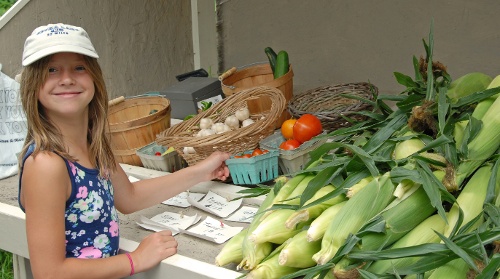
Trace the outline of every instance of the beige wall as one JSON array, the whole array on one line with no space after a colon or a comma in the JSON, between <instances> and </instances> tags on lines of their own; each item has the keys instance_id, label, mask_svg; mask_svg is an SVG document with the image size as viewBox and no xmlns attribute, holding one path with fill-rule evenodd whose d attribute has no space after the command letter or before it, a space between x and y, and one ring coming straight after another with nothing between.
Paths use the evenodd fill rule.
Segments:
<instances>
[{"instance_id":1,"label":"beige wall","mask_svg":"<svg viewBox=\"0 0 500 279\"><path fill-rule=\"evenodd\" d=\"M175 76L179 74L193 70L193 54L191 26L191 10L190 1L180 0L149 0L145 1L129 0L98 1L94 0L31 0L21 11L0 30L0 63L3 64L2 71L12 77L20 71L22 51L25 38L38 26L49 23L61 22L84 27L91 37L100 57L99 61L104 72L111 98L123 95L130 96L163 89L176 82Z\"/></svg>"},{"instance_id":2,"label":"beige wall","mask_svg":"<svg viewBox=\"0 0 500 279\"><path fill-rule=\"evenodd\" d=\"M412 57L425 54L421 39L427 39L432 18L434 19L435 59L445 64L453 79L468 72L479 71L494 76L500 73L499 60L500 38L500 0L469 1L465 0L417 1L383 0L376 1L356 0L345 1L333 0L304 1L300 0L217 0L217 40L207 40L204 20L198 23L200 45L218 44L219 67L207 69L215 76L233 66L239 67L252 63L266 60L263 49L267 46L288 51L294 71L294 93L300 92L320 86L347 82L370 81L377 85L382 93L398 94L403 88L395 82L393 74L395 70L413 76ZM85 26L92 37L101 56L100 61L106 75L112 97L123 95L129 96L162 89L176 82L175 75L196 69L191 24L191 0L109 0L105 1L87 0L31 0L17 15L0 30L0 61L6 74L13 75L20 69L20 58L24 39L36 26L49 22L61 21ZM210 0L195 0L206 18L210 18ZM208 58L200 51L202 61Z\"/></svg>"},{"instance_id":3,"label":"beige wall","mask_svg":"<svg viewBox=\"0 0 500 279\"><path fill-rule=\"evenodd\" d=\"M272 1L266 0L218 0L221 46L219 52L223 63L220 70L266 60L263 50L267 46L271 46L277 51L283 49L288 51L295 75L294 80L294 92L331 84L362 81L370 81L377 85L383 93L399 93L403 88L396 83L393 72L397 71L413 76L412 59L413 55L425 55L422 39L427 39L432 17L434 21L435 58L447 66L450 74L455 78L469 72L477 71L496 76L500 71L500 1L492 0L477 1L459 0L434 1L430 0L418 1L382 0L375 1L359 0L340 1L324 0L305 1L301 0Z\"/></svg>"}]
</instances>

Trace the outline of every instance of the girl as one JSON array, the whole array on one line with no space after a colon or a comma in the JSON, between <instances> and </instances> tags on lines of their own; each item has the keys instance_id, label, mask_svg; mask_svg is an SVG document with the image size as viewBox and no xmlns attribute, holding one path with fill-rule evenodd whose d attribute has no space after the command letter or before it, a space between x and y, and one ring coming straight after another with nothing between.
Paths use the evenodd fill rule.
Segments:
<instances>
[{"instance_id":1,"label":"girl","mask_svg":"<svg viewBox=\"0 0 500 279\"><path fill-rule=\"evenodd\" d=\"M214 179L226 180L230 172L224 162L230 155L218 151L199 163L162 177L131 183L124 171L114 159L106 134L106 117L108 97L97 54L85 30L79 27L63 24L51 24L35 29L25 42L22 63L24 67L21 79L21 101L27 117L28 133L21 155L20 168L19 202L26 215L27 237L32 270L35 278L120 278L150 269L166 258L176 253L177 242L169 230L151 234L141 242L136 250L130 253L119 254L119 223L117 211L127 214L158 204L198 183Z\"/></svg>"}]
</instances>

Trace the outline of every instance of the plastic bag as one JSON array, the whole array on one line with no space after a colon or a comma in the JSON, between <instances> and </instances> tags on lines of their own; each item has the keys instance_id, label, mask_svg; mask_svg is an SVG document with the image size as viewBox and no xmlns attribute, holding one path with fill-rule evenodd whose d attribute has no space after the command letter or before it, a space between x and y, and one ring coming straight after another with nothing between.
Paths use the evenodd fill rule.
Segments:
<instances>
[{"instance_id":1,"label":"plastic bag","mask_svg":"<svg viewBox=\"0 0 500 279\"><path fill-rule=\"evenodd\" d=\"M26 118L22 108L19 95L20 85L18 82L1 72L1 63L0 66L0 179L2 179L17 174L18 170L17 154L21 151L27 132L27 127Z\"/></svg>"}]
</instances>

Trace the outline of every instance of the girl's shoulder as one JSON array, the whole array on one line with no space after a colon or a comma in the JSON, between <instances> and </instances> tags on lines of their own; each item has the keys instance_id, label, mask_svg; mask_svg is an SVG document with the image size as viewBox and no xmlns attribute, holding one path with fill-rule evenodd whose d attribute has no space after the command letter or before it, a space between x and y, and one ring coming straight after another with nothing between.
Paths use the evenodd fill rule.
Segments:
<instances>
[{"instance_id":1,"label":"girl's shoulder","mask_svg":"<svg viewBox=\"0 0 500 279\"><path fill-rule=\"evenodd\" d=\"M47 151L41 151L36 154L36 156L32 154L26 158L24 162L23 167L25 174L35 172L33 173L44 174L43 178L55 177L67 175L67 171L66 164L63 158L53 152Z\"/></svg>"}]
</instances>

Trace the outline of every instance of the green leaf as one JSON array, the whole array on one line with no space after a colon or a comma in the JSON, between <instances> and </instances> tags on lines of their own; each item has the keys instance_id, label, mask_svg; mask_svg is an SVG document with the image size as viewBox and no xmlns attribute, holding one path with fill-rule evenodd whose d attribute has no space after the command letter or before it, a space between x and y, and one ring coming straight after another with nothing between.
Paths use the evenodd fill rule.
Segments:
<instances>
[{"instance_id":1,"label":"green leaf","mask_svg":"<svg viewBox=\"0 0 500 279\"><path fill-rule=\"evenodd\" d=\"M413 80L412 78L404 74L398 72L394 72L394 76L395 76L397 82L402 85L406 87L416 87L417 85Z\"/></svg>"},{"instance_id":2,"label":"green leaf","mask_svg":"<svg viewBox=\"0 0 500 279\"><path fill-rule=\"evenodd\" d=\"M447 92L447 88L445 87L440 87L438 91L438 121L439 131L442 135L444 132L444 130L446 122L446 115L448 114L450 106L448 102L446 94Z\"/></svg>"},{"instance_id":3,"label":"green leaf","mask_svg":"<svg viewBox=\"0 0 500 279\"><path fill-rule=\"evenodd\" d=\"M435 233L438 234L438 235L443 241L448 248L454 253L461 258L471 267L476 271L479 272L479 270L474 261L464 250L453 242L448 238L438 232Z\"/></svg>"},{"instance_id":4,"label":"green leaf","mask_svg":"<svg viewBox=\"0 0 500 279\"><path fill-rule=\"evenodd\" d=\"M372 153L391 137L394 132L398 130L407 123L407 116L401 111L395 111L392 119L384 126L375 133L365 145L363 148L367 153Z\"/></svg>"},{"instance_id":5,"label":"green leaf","mask_svg":"<svg viewBox=\"0 0 500 279\"><path fill-rule=\"evenodd\" d=\"M412 94L403 100L397 103L396 104L399 109L405 112L411 112L413 108L413 107L422 105L422 102L424 98L424 96L420 95Z\"/></svg>"},{"instance_id":6,"label":"green leaf","mask_svg":"<svg viewBox=\"0 0 500 279\"><path fill-rule=\"evenodd\" d=\"M332 167L328 167L330 168L326 168L321 171L311 179L302 194L300 198L300 207L301 207L309 200L313 197L316 192L324 186L328 184L331 179L332 175L334 174L337 169L338 168Z\"/></svg>"},{"instance_id":7,"label":"green leaf","mask_svg":"<svg viewBox=\"0 0 500 279\"><path fill-rule=\"evenodd\" d=\"M476 92L467 96L461 98L455 103L451 104L452 108L459 108L465 106L477 104L479 102L498 93L500 93L500 87L494 87L496 88L487 89L482 91Z\"/></svg>"}]
</instances>

